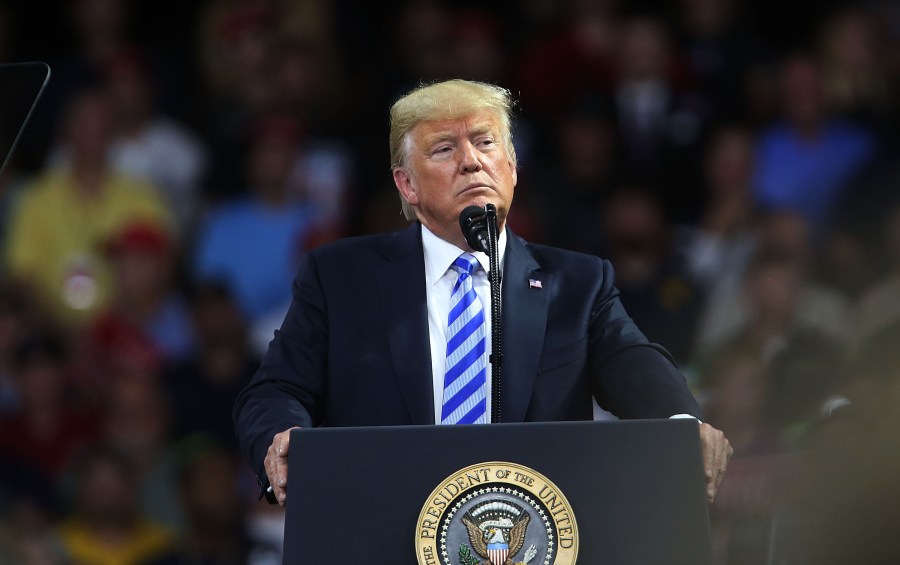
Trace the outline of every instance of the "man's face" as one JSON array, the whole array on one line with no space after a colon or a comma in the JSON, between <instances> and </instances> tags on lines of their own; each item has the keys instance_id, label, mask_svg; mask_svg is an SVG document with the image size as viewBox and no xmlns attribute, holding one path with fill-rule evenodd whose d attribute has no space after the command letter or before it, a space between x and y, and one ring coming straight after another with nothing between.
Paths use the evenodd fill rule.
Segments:
<instances>
[{"instance_id":1,"label":"man's face","mask_svg":"<svg viewBox=\"0 0 900 565\"><path fill-rule=\"evenodd\" d=\"M393 170L394 180L404 199L415 208L418 219L436 235L464 249L468 249L458 224L459 213L466 207L473 205L483 207L488 203L495 204L501 229L512 201L517 178L516 167L508 156L501 133L500 122L493 112L484 110L463 118L419 122L408 134L406 164Z\"/></svg>"}]
</instances>

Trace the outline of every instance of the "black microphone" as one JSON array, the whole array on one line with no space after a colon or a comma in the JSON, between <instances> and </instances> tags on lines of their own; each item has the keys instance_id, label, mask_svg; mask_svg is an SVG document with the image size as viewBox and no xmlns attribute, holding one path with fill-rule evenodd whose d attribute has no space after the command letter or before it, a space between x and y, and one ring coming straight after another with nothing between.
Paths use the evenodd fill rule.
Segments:
<instances>
[{"instance_id":1,"label":"black microphone","mask_svg":"<svg viewBox=\"0 0 900 565\"><path fill-rule=\"evenodd\" d=\"M502 318L501 285L498 261L500 256L497 249L498 233L496 207L489 203L483 209L473 205L466 208L460 213L459 220L461 230L469 246L474 250L480 250L487 254L490 262L488 275L491 291L491 342L492 352L488 359L491 365L491 422L501 423L501 387L502 383L501 370L503 358L502 350Z\"/></svg>"},{"instance_id":2,"label":"black microphone","mask_svg":"<svg viewBox=\"0 0 900 565\"><path fill-rule=\"evenodd\" d=\"M484 209L474 205L465 208L460 214L459 219L459 223L463 234L469 246L474 250L481 251L489 255L489 245L487 221L486 213Z\"/></svg>"}]
</instances>

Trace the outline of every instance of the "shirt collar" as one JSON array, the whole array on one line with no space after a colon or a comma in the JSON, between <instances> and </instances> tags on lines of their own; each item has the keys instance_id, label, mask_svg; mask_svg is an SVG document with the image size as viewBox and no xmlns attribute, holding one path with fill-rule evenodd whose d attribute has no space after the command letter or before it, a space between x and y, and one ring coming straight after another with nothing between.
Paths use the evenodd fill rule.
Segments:
<instances>
[{"instance_id":1,"label":"shirt collar","mask_svg":"<svg viewBox=\"0 0 900 565\"><path fill-rule=\"evenodd\" d=\"M422 224L421 228L426 274L426 285L430 287L441 279L459 255L467 251L438 237ZM498 263L502 274L503 263L506 245L506 233L505 229L499 234L498 243L499 256ZM484 272L488 273L490 264L487 254L477 251L472 253L479 262Z\"/></svg>"}]
</instances>

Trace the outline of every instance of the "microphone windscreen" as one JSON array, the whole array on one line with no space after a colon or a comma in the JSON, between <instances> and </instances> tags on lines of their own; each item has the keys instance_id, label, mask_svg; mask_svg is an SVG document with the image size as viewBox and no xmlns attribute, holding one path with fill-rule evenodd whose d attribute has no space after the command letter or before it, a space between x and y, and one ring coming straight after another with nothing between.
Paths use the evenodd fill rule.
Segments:
<instances>
[{"instance_id":1,"label":"microphone windscreen","mask_svg":"<svg viewBox=\"0 0 900 565\"><path fill-rule=\"evenodd\" d=\"M472 249L489 253L487 226L487 218L485 210L474 205L469 206L462 210L459 217L459 222L461 230L467 242Z\"/></svg>"}]
</instances>

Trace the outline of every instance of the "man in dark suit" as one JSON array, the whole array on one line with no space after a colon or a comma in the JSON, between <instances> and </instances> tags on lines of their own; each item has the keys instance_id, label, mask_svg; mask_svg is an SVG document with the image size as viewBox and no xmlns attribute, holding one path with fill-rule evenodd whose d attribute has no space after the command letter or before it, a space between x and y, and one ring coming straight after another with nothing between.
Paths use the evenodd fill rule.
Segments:
<instances>
[{"instance_id":1,"label":"man in dark suit","mask_svg":"<svg viewBox=\"0 0 900 565\"><path fill-rule=\"evenodd\" d=\"M509 124L511 102L508 91L492 85L463 81L448 81L416 89L396 102L391 111L392 174L410 227L395 233L342 240L307 253L293 285L293 302L255 377L237 399L234 415L241 447L272 497L285 504L289 431L295 427L490 422L489 384L486 374L490 320L486 256L471 249L459 228L458 216L466 206L496 205L500 235L504 335L503 350L502 422L592 419L592 400L622 418L666 418L678 415L699 416L698 406L665 350L649 342L629 318L618 300L610 264L596 257L527 243L504 228L518 175ZM732 450L722 434L707 424L699 424L710 500L722 477ZM466 269L453 266L466 257Z\"/></svg>"}]
</instances>

